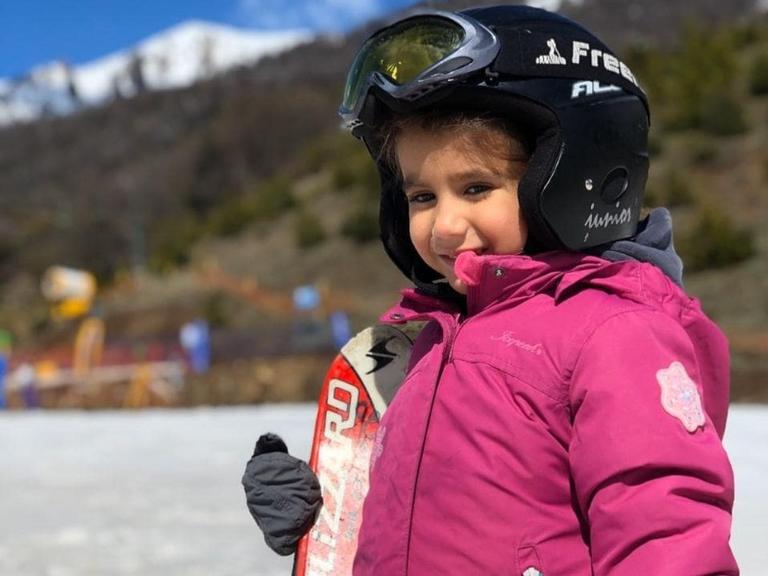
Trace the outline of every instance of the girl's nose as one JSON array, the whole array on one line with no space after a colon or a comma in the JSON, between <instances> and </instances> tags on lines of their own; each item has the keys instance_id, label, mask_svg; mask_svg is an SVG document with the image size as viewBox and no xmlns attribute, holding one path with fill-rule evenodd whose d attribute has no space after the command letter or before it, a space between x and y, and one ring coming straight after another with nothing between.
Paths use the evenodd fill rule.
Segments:
<instances>
[{"instance_id":1,"label":"girl's nose","mask_svg":"<svg viewBox=\"0 0 768 576\"><path fill-rule=\"evenodd\" d=\"M432 228L432 234L433 240L437 246L447 249L461 244L466 233L467 223L465 216L455 203L447 202L437 205Z\"/></svg>"}]
</instances>

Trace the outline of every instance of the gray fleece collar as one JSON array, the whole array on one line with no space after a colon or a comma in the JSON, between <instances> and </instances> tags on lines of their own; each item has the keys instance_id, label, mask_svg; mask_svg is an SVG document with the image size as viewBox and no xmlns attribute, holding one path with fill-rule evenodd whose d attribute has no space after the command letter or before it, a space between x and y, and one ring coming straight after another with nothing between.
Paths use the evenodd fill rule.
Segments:
<instances>
[{"instance_id":1,"label":"gray fleece collar","mask_svg":"<svg viewBox=\"0 0 768 576\"><path fill-rule=\"evenodd\" d=\"M673 241L671 213L665 208L655 208L638 226L638 233L630 239L617 241L611 244L599 255L604 258L613 261L633 260L651 263L660 269L674 282L682 288L683 262L675 250Z\"/></svg>"}]
</instances>

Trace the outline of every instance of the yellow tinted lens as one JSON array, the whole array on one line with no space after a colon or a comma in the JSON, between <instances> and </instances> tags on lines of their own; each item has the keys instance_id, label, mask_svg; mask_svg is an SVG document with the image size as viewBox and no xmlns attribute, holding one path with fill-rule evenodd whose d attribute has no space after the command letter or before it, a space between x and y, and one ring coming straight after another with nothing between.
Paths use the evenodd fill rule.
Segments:
<instances>
[{"instance_id":1,"label":"yellow tinted lens","mask_svg":"<svg viewBox=\"0 0 768 576\"><path fill-rule=\"evenodd\" d=\"M345 91L343 107L353 109L370 74L376 71L384 74L397 84L404 84L414 79L426 69L440 61L461 46L464 36L464 31L460 26L446 19L440 18L419 18L406 21L391 28L372 38L361 50L350 71Z\"/></svg>"},{"instance_id":2,"label":"yellow tinted lens","mask_svg":"<svg viewBox=\"0 0 768 576\"><path fill-rule=\"evenodd\" d=\"M380 47L377 56L378 69L399 84L406 83L419 75L423 71L441 60L457 48L460 41L456 34L445 34L445 28L440 29L438 35L432 27L420 26L412 29Z\"/></svg>"}]
</instances>

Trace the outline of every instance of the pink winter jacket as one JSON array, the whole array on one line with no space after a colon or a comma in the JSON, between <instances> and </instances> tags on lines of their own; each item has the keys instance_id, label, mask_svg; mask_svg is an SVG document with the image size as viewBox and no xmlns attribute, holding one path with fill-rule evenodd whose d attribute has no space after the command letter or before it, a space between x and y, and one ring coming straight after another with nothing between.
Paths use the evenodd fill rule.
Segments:
<instances>
[{"instance_id":1,"label":"pink winter jacket","mask_svg":"<svg viewBox=\"0 0 768 576\"><path fill-rule=\"evenodd\" d=\"M415 344L408 375L383 418L373 451L369 494L365 501L354 571L355 576L586 575L679 576L739 574L729 543L734 490L732 470L721 442L727 414L729 361L726 340L697 304L652 265L633 262L610 262L596 257L558 252L537 257L460 255L455 270L469 285L466 313L451 304L406 290L402 303L383 317L388 322L431 320Z\"/></svg>"}]
</instances>

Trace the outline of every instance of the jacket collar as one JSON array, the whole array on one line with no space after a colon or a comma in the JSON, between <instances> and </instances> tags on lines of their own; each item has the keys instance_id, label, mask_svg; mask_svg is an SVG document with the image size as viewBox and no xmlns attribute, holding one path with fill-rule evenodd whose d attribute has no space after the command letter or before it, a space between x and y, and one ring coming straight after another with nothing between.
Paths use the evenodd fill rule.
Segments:
<instances>
[{"instance_id":1,"label":"jacket collar","mask_svg":"<svg viewBox=\"0 0 768 576\"><path fill-rule=\"evenodd\" d=\"M563 273L572 268L584 256L576 253L560 252L550 252L533 257L522 255L476 255L469 252L460 255L456 263L456 273L467 286L467 313L472 315L484 309L491 304L502 299L513 304L520 302L540 293L553 293Z\"/></svg>"},{"instance_id":2,"label":"jacket collar","mask_svg":"<svg viewBox=\"0 0 768 576\"><path fill-rule=\"evenodd\" d=\"M611 262L598 257L575 252L555 251L532 256L520 255L479 255L469 252L461 254L456 261L456 274L467 284L466 313L471 316L502 300L511 305L516 305L538 294L548 294L558 303L586 284L633 299L640 299L641 291L639 275L634 273L635 263L625 262ZM442 314L457 316L464 311L459 304L423 294L416 290L403 290L401 302L381 316L382 322L395 323L426 319Z\"/></svg>"}]
</instances>

